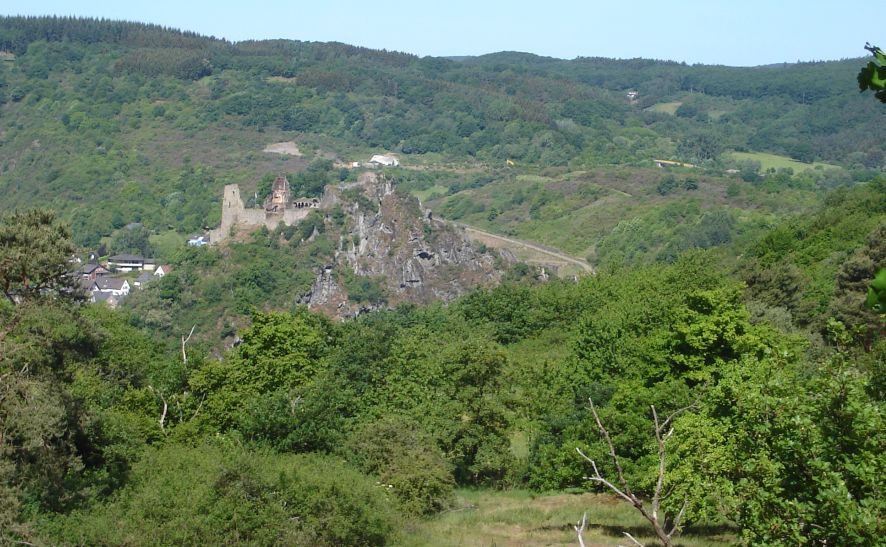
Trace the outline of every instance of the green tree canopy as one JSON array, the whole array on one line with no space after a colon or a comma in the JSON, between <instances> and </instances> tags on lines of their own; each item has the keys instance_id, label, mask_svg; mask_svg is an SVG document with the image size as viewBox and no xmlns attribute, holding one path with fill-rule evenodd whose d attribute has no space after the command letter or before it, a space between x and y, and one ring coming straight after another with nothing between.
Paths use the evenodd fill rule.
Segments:
<instances>
[{"instance_id":1,"label":"green tree canopy","mask_svg":"<svg viewBox=\"0 0 886 547\"><path fill-rule=\"evenodd\" d=\"M880 47L872 46L868 43L864 48L874 55L874 60L869 62L866 66L861 69L857 77L859 87L862 92L869 90L873 91L876 98L882 102L886 103L886 55Z\"/></svg>"}]
</instances>

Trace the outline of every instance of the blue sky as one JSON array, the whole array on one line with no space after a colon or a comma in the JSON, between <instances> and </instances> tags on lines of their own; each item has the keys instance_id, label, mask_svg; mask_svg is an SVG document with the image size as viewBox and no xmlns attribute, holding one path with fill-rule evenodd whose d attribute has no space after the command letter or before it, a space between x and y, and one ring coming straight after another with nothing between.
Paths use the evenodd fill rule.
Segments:
<instances>
[{"instance_id":1,"label":"blue sky","mask_svg":"<svg viewBox=\"0 0 886 547\"><path fill-rule=\"evenodd\" d=\"M886 31L876 32L883 25L868 24L884 17L874 2L806 0L658 0L577 1L551 0L545 2L461 0L413 1L378 0L369 2L322 0L300 1L267 0L239 1L217 0L213 2L156 0L152 2L29 0L16 6L0 6L1 14L48 14L90 16L150 22L233 40L281 38L315 41L336 41L373 48L403 51L424 56L472 55L511 50L569 59L577 56L640 57L700 63L745 66L794 61L825 60L865 56L864 42L886 43Z\"/></svg>"}]
</instances>

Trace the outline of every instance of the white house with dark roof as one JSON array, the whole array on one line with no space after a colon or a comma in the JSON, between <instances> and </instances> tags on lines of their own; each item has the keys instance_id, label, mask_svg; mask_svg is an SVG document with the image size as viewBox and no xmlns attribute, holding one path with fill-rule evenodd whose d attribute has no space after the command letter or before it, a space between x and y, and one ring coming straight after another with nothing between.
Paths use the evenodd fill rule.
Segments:
<instances>
[{"instance_id":1,"label":"white house with dark roof","mask_svg":"<svg viewBox=\"0 0 886 547\"><path fill-rule=\"evenodd\" d=\"M128 280L108 277L101 277L93 282L94 286L93 292L109 293L119 297L124 296L129 294L131 287Z\"/></svg>"},{"instance_id":2,"label":"white house with dark roof","mask_svg":"<svg viewBox=\"0 0 886 547\"><path fill-rule=\"evenodd\" d=\"M145 262L145 258L139 255L123 254L115 255L108 258L108 268L115 269L118 271L139 271L144 269Z\"/></svg>"},{"instance_id":3,"label":"white house with dark roof","mask_svg":"<svg viewBox=\"0 0 886 547\"><path fill-rule=\"evenodd\" d=\"M136 271L154 271L156 267L156 260L152 258L146 258L139 255L123 254L108 257L107 267L119 271L127 272Z\"/></svg>"}]
</instances>

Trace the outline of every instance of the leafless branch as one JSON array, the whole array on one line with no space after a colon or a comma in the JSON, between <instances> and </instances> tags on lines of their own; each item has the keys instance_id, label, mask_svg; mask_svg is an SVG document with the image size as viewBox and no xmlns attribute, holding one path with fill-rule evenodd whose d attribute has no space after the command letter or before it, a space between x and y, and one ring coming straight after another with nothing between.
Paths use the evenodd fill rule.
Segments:
<instances>
[{"instance_id":1,"label":"leafless branch","mask_svg":"<svg viewBox=\"0 0 886 547\"><path fill-rule=\"evenodd\" d=\"M627 494L614 485L603 477L602 476L599 471L594 460L587 456L581 449L577 447L576 450L581 457L590 462L594 470L594 475L585 477L588 480L596 481L601 483L621 497L630 503L634 504L636 499L632 496Z\"/></svg>"},{"instance_id":2,"label":"leafless branch","mask_svg":"<svg viewBox=\"0 0 886 547\"><path fill-rule=\"evenodd\" d=\"M670 531L668 531L668 536L672 537L674 533L680 529L680 524L687 508L688 504L688 500L684 499L684 501L677 515L673 520L673 522Z\"/></svg>"},{"instance_id":3,"label":"leafless branch","mask_svg":"<svg viewBox=\"0 0 886 547\"><path fill-rule=\"evenodd\" d=\"M640 547L644 547L644 545L642 544L637 540L630 534L627 532L623 532L624 535L629 539L636 545Z\"/></svg>"},{"instance_id":4,"label":"leafless branch","mask_svg":"<svg viewBox=\"0 0 886 547\"><path fill-rule=\"evenodd\" d=\"M608 446L610 455L616 468L619 481L627 495L632 496L630 489L624 476L623 470L618 459L616 452L609 433L603 425L599 417L592 399L589 399L589 404L599 430L604 437Z\"/></svg>"},{"instance_id":5,"label":"leafless branch","mask_svg":"<svg viewBox=\"0 0 886 547\"><path fill-rule=\"evenodd\" d=\"M585 531L587 524L587 513L585 512L581 520L575 525L573 527L576 531L580 547L585 547L583 536L583 532Z\"/></svg>"},{"instance_id":6,"label":"leafless branch","mask_svg":"<svg viewBox=\"0 0 886 547\"><path fill-rule=\"evenodd\" d=\"M190 331L190 332L186 339L183 335L181 338L182 350L183 363L187 365L186 344L191 338L197 325L194 325Z\"/></svg>"},{"instance_id":7,"label":"leafless branch","mask_svg":"<svg viewBox=\"0 0 886 547\"><path fill-rule=\"evenodd\" d=\"M168 410L168 404L166 399L159 390L155 390L150 384L148 388L159 397L163 405L163 409L161 415L159 419L159 425L164 434L166 433L165 428L165 422Z\"/></svg>"},{"instance_id":8,"label":"leafless branch","mask_svg":"<svg viewBox=\"0 0 886 547\"><path fill-rule=\"evenodd\" d=\"M203 402L205 401L206 393L204 393L201 397L201 398L200 402L192 415L190 419L192 420L195 418L199 411L202 407Z\"/></svg>"},{"instance_id":9,"label":"leafless branch","mask_svg":"<svg viewBox=\"0 0 886 547\"><path fill-rule=\"evenodd\" d=\"M650 405L655 425L655 434L658 445L658 469L656 485L652 500L652 513L653 519L657 520L661 501L661 494L664 482L665 468L665 442L672 432L672 429L663 439L661 434L663 427L659 422L658 415L654 405ZM670 418L667 418L666 423L670 421Z\"/></svg>"},{"instance_id":10,"label":"leafless branch","mask_svg":"<svg viewBox=\"0 0 886 547\"><path fill-rule=\"evenodd\" d=\"M683 505L674 521L669 524L666 518L659 516L661 502L672 493L673 487L663 497L664 481L666 469L666 444L675 431L671 425L674 418L681 413L697 407L696 403L680 409L670 415L662 422L653 404L651 408L654 424L654 432L658 447L658 464L656 484L648 512L643 502L631 490L621 466L610 434L601 421L593 401L589 400L591 410L601 435L607 444L609 455L615 467L621 489L602 476L594 460L587 456L580 448L576 448L579 455L592 464L593 475L585 478L601 483L620 497L632 504L650 523L659 539L667 547L672 545L671 538L678 530L689 501L685 499ZM625 531L625 536L641 547L640 543Z\"/></svg>"},{"instance_id":11,"label":"leafless branch","mask_svg":"<svg viewBox=\"0 0 886 547\"><path fill-rule=\"evenodd\" d=\"M441 515L447 513L453 512L457 512L476 509L478 507L474 504L469 504L461 507L451 508L437 513L437 515Z\"/></svg>"}]
</instances>

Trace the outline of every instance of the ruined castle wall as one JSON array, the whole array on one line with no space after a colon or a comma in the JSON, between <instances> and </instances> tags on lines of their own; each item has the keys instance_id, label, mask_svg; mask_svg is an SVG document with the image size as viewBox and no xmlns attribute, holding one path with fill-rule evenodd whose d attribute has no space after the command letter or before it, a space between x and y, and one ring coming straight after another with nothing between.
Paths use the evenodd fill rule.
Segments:
<instances>
[{"instance_id":1,"label":"ruined castle wall","mask_svg":"<svg viewBox=\"0 0 886 547\"><path fill-rule=\"evenodd\" d=\"M298 222L307 217L311 210L315 210L312 208L304 208L300 209L288 209L283 212L283 223L288 226ZM274 226L269 226L270 229L273 229L279 221L279 216L274 223Z\"/></svg>"},{"instance_id":2,"label":"ruined castle wall","mask_svg":"<svg viewBox=\"0 0 886 547\"><path fill-rule=\"evenodd\" d=\"M210 231L210 241L215 244L229 237L232 227L256 228L264 225L270 230L275 229L281 220L286 226L291 225L305 218L313 208L287 209L279 213L267 213L262 209L245 207L237 184L225 185L223 198L221 224L219 228Z\"/></svg>"}]
</instances>

